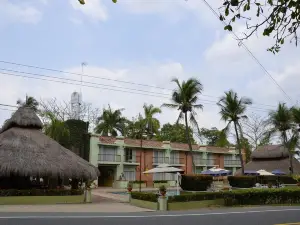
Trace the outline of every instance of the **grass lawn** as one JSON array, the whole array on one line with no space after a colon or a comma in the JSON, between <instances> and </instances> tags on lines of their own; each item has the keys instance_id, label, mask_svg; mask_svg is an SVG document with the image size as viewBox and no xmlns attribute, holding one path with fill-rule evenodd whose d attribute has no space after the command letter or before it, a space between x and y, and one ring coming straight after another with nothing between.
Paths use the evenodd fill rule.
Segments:
<instances>
[{"instance_id":1,"label":"grass lawn","mask_svg":"<svg viewBox=\"0 0 300 225\"><path fill-rule=\"evenodd\" d=\"M83 203L84 196L82 195L76 195L72 196L18 196L0 197L0 205L37 205L56 204L68 204Z\"/></svg>"}]
</instances>

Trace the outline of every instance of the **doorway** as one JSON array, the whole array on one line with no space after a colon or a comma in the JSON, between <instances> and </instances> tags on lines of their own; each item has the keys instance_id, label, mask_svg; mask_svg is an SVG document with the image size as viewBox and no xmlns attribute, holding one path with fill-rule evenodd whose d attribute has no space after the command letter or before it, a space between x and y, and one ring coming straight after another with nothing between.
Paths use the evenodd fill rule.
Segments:
<instances>
[{"instance_id":1,"label":"doorway","mask_svg":"<svg viewBox=\"0 0 300 225\"><path fill-rule=\"evenodd\" d=\"M100 172L101 175L98 178L98 186L103 187L112 187L115 177L116 170L116 166L99 166L98 168Z\"/></svg>"}]
</instances>

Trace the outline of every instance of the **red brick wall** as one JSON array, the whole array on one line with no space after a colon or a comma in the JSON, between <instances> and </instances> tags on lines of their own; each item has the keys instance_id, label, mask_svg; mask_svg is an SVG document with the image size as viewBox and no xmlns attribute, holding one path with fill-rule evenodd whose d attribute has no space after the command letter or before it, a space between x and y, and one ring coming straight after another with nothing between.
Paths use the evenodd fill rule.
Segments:
<instances>
[{"instance_id":1,"label":"red brick wall","mask_svg":"<svg viewBox=\"0 0 300 225\"><path fill-rule=\"evenodd\" d=\"M149 149L145 150L142 150L138 149L137 151L136 149L137 161L138 162L140 162L140 157L141 159L141 168L142 172L141 176L141 180L143 180L147 182L147 187L152 187L153 185L153 175L151 174L143 174L143 172L147 170L152 169L153 163L153 150ZM137 170L136 175L136 180L139 180L140 178L140 174L139 170ZM138 165L137 168L140 168Z\"/></svg>"}]
</instances>

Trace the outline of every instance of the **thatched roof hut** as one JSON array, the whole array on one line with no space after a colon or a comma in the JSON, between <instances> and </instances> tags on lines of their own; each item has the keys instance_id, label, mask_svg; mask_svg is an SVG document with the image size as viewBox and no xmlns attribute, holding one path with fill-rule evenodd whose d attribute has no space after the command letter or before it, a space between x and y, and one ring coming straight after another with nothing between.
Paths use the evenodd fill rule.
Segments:
<instances>
[{"instance_id":1,"label":"thatched roof hut","mask_svg":"<svg viewBox=\"0 0 300 225\"><path fill-rule=\"evenodd\" d=\"M96 179L99 174L98 169L88 162L78 156L69 150L63 147L58 143L47 136L41 131L42 127L42 122L31 108L20 107L5 124L0 132L0 176L9 176L12 174L16 174L20 176L41 176L73 178Z\"/></svg>"},{"instance_id":2,"label":"thatched roof hut","mask_svg":"<svg viewBox=\"0 0 300 225\"><path fill-rule=\"evenodd\" d=\"M267 145L265 146L261 146L252 152L251 157L251 161L246 164L245 165L245 170L257 171L258 170L263 169L267 171L271 172L278 169L288 174L290 173L289 169L290 165L289 158L289 153L287 149L282 146L284 145ZM294 173L299 174L300 174L300 162L295 158L293 158L293 165ZM241 174L241 169L237 170L236 175Z\"/></svg>"}]
</instances>

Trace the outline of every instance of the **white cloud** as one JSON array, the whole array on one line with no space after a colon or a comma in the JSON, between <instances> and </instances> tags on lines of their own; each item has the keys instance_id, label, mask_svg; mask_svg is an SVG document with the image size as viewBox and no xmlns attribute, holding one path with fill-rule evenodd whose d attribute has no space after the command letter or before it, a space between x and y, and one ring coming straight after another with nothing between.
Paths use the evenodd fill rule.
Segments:
<instances>
[{"instance_id":1,"label":"white cloud","mask_svg":"<svg viewBox=\"0 0 300 225\"><path fill-rule=\"evenodd\" d=\"M108 14L107 9L103 3L102 0L92 0L86 1L86 4L84 5L79 4L78 2L79 1L69 0L70 3L74 9L79 11L87 17L93 21L106 21L108 18Z\"/></svg>"},{"instance_id":2,"label":"white cloud","mask_svg":"<svg viewBox=\"0 0 300 225\"><path fill-rule=\"evenodd\" d=\"M32 2L32 4L20 3L12 3L11 1L7 0L1 0L0 5L0 24L20 22L21 23L30 23L35 24L39 22L41 20L42 16L42 12L39 10L37 8Z\"/></svg>"}]
</instances>

